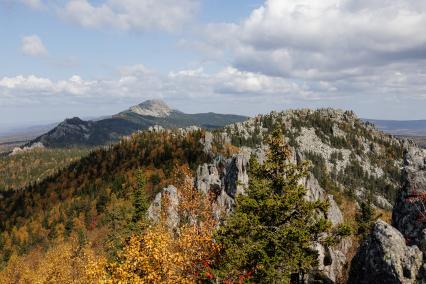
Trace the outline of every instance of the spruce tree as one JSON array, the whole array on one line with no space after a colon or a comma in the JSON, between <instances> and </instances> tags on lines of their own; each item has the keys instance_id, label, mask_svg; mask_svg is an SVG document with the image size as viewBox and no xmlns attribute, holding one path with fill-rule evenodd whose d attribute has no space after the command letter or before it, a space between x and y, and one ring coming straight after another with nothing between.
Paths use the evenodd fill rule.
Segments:
<instances>
[{"instance_id":1,"label":"spruce tree","mask_svg":"<svg viewBox=\"0 0 426 284\"><path fill-rule=\"evenodd\" d=\"M376 216L375 211L372 205L371 199L367 199L369 200L360 203L360 207L355 219L356 219L358 227L357 230L358 235L359 235L363 238L367 237L369 235L372 228L376 219L377 219L381 216Z\"/></svg>"},{"instance_id":2,"label":"spruce tree","mask_svg":"<svg viewBox=\"0 0 426 284\"><path fill-rule=\"evenodd\" d=\"M329 207L326 201L309 201L305 198L307 189L300 183L301 178L306 177L309 164L305 162L300 164L291 164L290 159L292 154L289 146L284 142L282 130L275 130L268 141L269 147L266 161L261 166L254 157L250 162L250 182L246 195L239 195L236 199L235 209L218 231L216 239L223 247L222 259L219 265L218 272L223 278L231 281L240 279L249 278L256 283L303 283L307 273L318 264L318 253L313 249L316 242L330 245L335 239L329 234L325 234L331 231L331 223L325 219L325 213ZM347 234L349 230L345 227L337 233L341 235Z\"/></svg>"},{"instance_id":3,"label":"spruce tree","mask_svg":"<svg viewBox=\"0 0 426 284\"><path fill-rule=\"evenodd\" d=\"M145 220L145 216L147 211L149 207L149 202L145 192L146 180L146 178L142 170L138 170L136 176L136 188L133 194L133 204L134 210L133 217L132 219L133 223L137 223L141 221Z\"/></svg>"}]
</instances>

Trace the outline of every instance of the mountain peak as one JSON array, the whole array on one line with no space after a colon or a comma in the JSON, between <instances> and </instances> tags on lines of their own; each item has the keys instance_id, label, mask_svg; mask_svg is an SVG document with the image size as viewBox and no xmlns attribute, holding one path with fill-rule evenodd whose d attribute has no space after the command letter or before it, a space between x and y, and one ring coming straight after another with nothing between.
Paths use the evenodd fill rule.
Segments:
<instances>
[{"instance_id":1,"label":"mountain peak","mask_svg":"<svg viewBox=\"0 0 426 284\"><path fill-rule=\"evenodd\" d=\"M77 125L82 124L86 121L84 121L78 117L72 117L74 118L69 118L64 120L62 123L62 124L66 124Z\"/></svg>"},{"instance_id":2,"label":"mountain peak","mask_svg":"<svg viewBox=\"0 0 426 284\"><path fill-rule=\"evenodd\" d=\"M172 110L164 101L157 99L153 99L155 100L147 100L140 104L132 107L129 110L140 115L145 116L161 117L165 117L169 116L172 111Z\"/></svg>"}]
</instances>

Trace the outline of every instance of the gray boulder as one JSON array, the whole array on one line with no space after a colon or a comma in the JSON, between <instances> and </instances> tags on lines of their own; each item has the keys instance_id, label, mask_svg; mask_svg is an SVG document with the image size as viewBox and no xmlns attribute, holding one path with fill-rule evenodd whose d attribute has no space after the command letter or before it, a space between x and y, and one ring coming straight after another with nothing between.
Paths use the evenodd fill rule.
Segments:
<instances>
[{"instance_id":1,"label":"gray boulder","mask_svg":"<svg viewBox=\"0 0 426 284\"><path fill-rule=\"evenodd\" d=\"M417 246L407 246L404 237L397 229L381 220L378 220L375 224L372 234L364 241L353 260L348 283L356 284L361 283L368 283L399 284L420 283L418 278L422 267L423 259L423 254Z\"/></svg>"}]
</instances>

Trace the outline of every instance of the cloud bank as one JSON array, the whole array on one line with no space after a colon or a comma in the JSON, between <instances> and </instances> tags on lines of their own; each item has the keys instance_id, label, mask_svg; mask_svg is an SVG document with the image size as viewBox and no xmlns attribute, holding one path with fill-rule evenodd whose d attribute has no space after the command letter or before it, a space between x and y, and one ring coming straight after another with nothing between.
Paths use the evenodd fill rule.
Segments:
<instances>
[{"instance_id":1,"label":"cloud bank","mask_svg":"<svg viewBox=\"0 0 426 284\"><path fill-rule=\"evenodd\" d=\"M356 96L363 93L377 96L388 97L393 96L426 98L424 83L426 78L426 34L423 29L426 25L426 2L410 0L324 0L320 1L300 0L267 0L262 6L252 11L249 17L238 23L212 23L202 30L203 41L194 41L193 45L197 47L202 46L204 50L226 50L233 67L246 72L260 73L269 76L289 79L300 84L307 84L312 90L317 86L328 86L330 92L322 92L325 96L333 94Z\"/></svg>"},{"instance_id":2,"label":"cloud bank","mask_svg":"<svg viewBox=\"0 0 426 284\"><path fill-rule=\"evenodd\" d=\"M60 97L65 100L79 101L83 102L89 100L99 101L105 99L136 98L152 98L161 97L167 99L208 99L235 98L243 96L285 96L292 98L316 99L314 92L283 78L274 78L259 74L238 70L232 67L227 67L214 74L207 74L201 69L175 71L165 75L149 70L142 65L120 67L117 78L98 80L86 80L77 75L65 80L59 80L55 81L33 75L27 76L20 75L13 77L5 77L0 79L0 103L11 105L21 104L23 100L27 102L31 100L35 103L45 100L56 99Z\"/></svg>"}]
</instances>

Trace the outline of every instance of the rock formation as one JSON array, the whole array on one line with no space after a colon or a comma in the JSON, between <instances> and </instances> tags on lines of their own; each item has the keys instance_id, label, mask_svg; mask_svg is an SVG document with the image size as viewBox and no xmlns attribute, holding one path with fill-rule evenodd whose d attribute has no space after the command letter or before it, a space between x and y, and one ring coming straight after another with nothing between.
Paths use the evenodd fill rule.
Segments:
<instances>
[{"instance_id":1,"label":"rock formation","mask_svg":"<svg viewBox=\"0 0 426 284\"><path fill-rule=\"evenodd\" d=\"M248 174L249 158L252 154L256 155L261 162L265 159L265 150L263 146L257 149L242 148L240 152L227 159L217 157L212 163L199 165L197 171L194 183L197 189L204 194L214 196L213 211L215 217L219 220L223 220L226 214L229 214L235 202L234 199L239 194L244 194L249 184ZM319 261L320 265L317 272L330 281L330 283L334 283L340 275L344 266L347 262L346 255L351 245L351 240L344 240L334 247L330 248L317 244L316 248L319 254ZM309 175L303 182L308 191L306 197L310 200L328 200L330 205L329 209L327 213L327 218L335 225L341 224L344 220L343 215L334 199L332 195L327 194L321 187L316 179L313 175ZM153 220L157 220L161 209L161 198L166 194L171 199L170 208L167 209L168 215L168 222L171 229L176 228L179 222L176 212L179 200L175 187L169 186L157 195L148 212L149 217ZM295 162L298 155L294 155Z\"/></svg>"},{"instance_id":2,"label":"rock formation","mask_svg":"<svg viewBox=\"0 0 426 284\"><path fill-rule=\"evenodd\" d=\"M394 227L382 221L377 221L371 234L362 244L352 262L350 277L350 283L426 283L424 254L426 250L426 221L424 217L426 213L425 200L426 186L426 157L423 151L410 142L404 141L404 162L401 189L398 194L397 200L393 210L392 219Z\"/></svg>"},{"instance_id":3,"label":"rock formation","mask_svg":"<svg viewBox=\"0 0 426 284\"><path fill-rule=\"evenodd\" d=\"M178 211L179 200L179 196L176 187L170 185L162 190L160 193L158 193L148 209L148 217L155 222L158 222L161 215L163 197L168 197L168 206L166 210L167 225L170 229L175 230L178 226L180 221Z\"/></svg>"},{"instance_id":4,"label":"rock formation","mask_svg":"<svg viewBox=\"0 0 426 284\"><path fill-rule=\"evenodd\" d=\"M426 240L426 205L426 156L423 150L408 142L405 142L405 148L403 174L403 181L402 188L397 199L393 212L393 224L406 238L410 243L419 245L425 254L426 252L426 247L424 244Z\"/></svg>"},{"instance_id":5,"label":"rock formation","mask_svg":"<svg viewBox=\"0 0 426 284\"><path fill-rule=\"evenodd\" d=\"M372 234L363 242L352 262L349 283L356 284L380 283L387 284L401 284L421 283L420 276L423 261L423 254L417 246L407 246L403 235L396 229L390 225L380 220L375 223Z\"/></svg>"}]
</instances>

